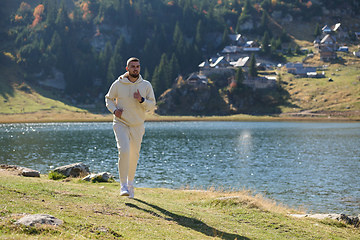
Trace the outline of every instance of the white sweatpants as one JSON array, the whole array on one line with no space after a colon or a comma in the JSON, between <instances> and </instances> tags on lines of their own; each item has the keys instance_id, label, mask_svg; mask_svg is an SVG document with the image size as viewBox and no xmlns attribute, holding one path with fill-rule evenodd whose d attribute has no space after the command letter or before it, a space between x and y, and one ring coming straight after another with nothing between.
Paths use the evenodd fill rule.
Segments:
<instances>
[{"instance_id":1,"label":"white sweatpants","mask_svg":"<svg viewBox=\"0 0 360 240\"><path fill-rule=\"evenodd\" d=\"M130 127L120 122L116 121L113 125L114 132L117 143L118 151L119 152L118 156L118 167L120 180L122 184L126 183L134 180L137 164L139 158L139 154L141 146L142 138L145 132L145 128L143 124L134 127Z\"/></svg>"}]
</instances>

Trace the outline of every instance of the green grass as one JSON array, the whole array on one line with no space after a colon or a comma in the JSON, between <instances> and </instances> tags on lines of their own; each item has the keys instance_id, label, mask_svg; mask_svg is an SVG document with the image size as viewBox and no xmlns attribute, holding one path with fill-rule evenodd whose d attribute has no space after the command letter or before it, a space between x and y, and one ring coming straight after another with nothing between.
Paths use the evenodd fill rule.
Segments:
<instances>
[{"instance_id":1,"label":"green grass","mask_svg":"<svg viewBox=\"0 0 360 240\"><path fill-rule=\"evenodd\" d=\"M76 179L60 181L49 180L45 174L39 178L29 178L1 174L0 195L0 239L356 239L360 234L359 230L348 225L330 220L320 220L305 218L293 218L287 213L299 213L300 211L288 208L260 195L255 195L249 191L213 190L215 189L199 190L180 189L176 190L153 188L136 188L134 200L119 196L119 183L90 183ZM60 219L64 222L60 227L46 226L26 227L12 224L24 214L49 214Z\"/></svg>"}]
</instances>

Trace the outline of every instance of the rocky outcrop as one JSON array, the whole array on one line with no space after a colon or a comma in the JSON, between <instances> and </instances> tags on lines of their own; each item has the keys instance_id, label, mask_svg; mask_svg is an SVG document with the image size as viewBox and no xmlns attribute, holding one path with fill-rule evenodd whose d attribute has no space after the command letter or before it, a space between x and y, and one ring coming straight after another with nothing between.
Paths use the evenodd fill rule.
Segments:
<instances>
[{"instance_id":1,"label":"rocky outcrop","mask_svg":"<svg viewBox=\"0 0 360 240\"><path fill-rule=\"evenodd\" d=\"M301 218L304 217L320 219L324 219L328 218L336 220L345 222L347 224L352 225L355 227L359 227L360 225L360 221L359 219L360 215L358 216L352 216L341 213L342 214L290 214L290 216Z\"/></svg>"},{"instance_id":2,"label":"rocky outcrop","mask_svg":"<svg viewBox=\"0 0 360 240\"><path fill-rule=\"evenodd\" d=\"M107 182L113 179L114 179L114 177L111 173L105 172L100 172L102 173L93 174L95 173L90 174L82 179L82 180L86 181L99 182Z\"/></svg>"},{"instance_id":3,"label":"rocky outcrop","mask_svg":"<svg viewBox=\"0 0 360 240\"><path fill-rule=\"evenodd\" d=\"M63 224L63 221L50 215L46 214L36 214L34 215L27 215L24 217L15 222L16 225L20 225L21 224L27 226L35 226L39 224L44 224L48 225L59 226Z\"/></svg>"},{"instance_id":4,"label":"rocky outcrop","mask_svg":"<svg viewBox=\"0 0 360 240\"><path fill-rule=\"evenodd\" d=\"M176 86L162 94L159 98L157 102L158 102L155 112L160 115L182 114L186 113L187 114L204 115L208 114L212 111L214 112L219 109L213 108L209 105L210 98L211 99L214 93L207 87L196 87L190 84L181 84L183 85Z\"/></svg>"},{"instance_id":5,"label":"rocky outcrop","mask_svg":"<svg viewBox=\"0 0 360 240\"><path fill-rule=\"evenodd\" d=\"M14 171L16 174L21 175L27 177L40 177L40 172L39 172L35 170L29 169L31 168L22 167L14 165L1 164L0 167L2 169L4 169L10 171Z\"/></svg>"},{"instance_id":6,"label":"rocky outcrop","mask_svg":"<svg viewBox=\"0 0 360 240\"><path fill-rule=\"evenodd\" d=\"M67 177L71 176L74 177L78 177L82 175L87 175L90 173L89 169L84 163L80 162L81 163L76 163L59 167L54 169L53 172L57 172Z\"/></svg>"}]
</instances>

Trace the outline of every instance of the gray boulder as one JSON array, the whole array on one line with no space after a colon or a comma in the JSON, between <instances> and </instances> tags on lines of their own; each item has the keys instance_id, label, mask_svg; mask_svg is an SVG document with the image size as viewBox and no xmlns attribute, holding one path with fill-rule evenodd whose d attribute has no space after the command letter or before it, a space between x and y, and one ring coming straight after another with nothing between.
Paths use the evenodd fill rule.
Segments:
<instances>
[{"instance_id":1,"label":"gray boulder","mask_svg":"<svg viewBox=\"0 0 360 240\"><path fill-rule=\"evenodd\" d=\"M64 222L59 219L47 214L37 214L33 215L27 215L24 217L18 220L15 224L19 225L21 224L27 226L34 226L37 224L44 224L58 226L62 224Z\"/></svg>"},{"instance_id":2,"label":"gray boulder","mask_svg":"<svg viewBox=\"0 0 360 240\"><path fill-rule=\"evenodd\" d=\"M23 167L20 167L19 170L21 171L21 175L27 177L40 177L40 172L35 170Z\"/></svg>"},{"instance_id":3,"label":"gray boulder","mask_svg":"<svg viewBox=\"0 0 360 240\"><path fill-rule=\"evenodd\" d=\"M102 173L93 174L95 173L90 174L82 179L82 180L89 181L90 181L107 182L112 179L114 179L114 177L111 173L105 172L100 172Z\"/></svg>"},{"instance_id":4,"label":"gray boulder","mask_svg":"<svg viewBox=\"0 0 360 240\"><path fill-rule=\"evenodd\" d=\"M2 169L4 169L8 171L14 171L16 174L21 175L27 177L40 177L40 172L35 170L23 167L22 167L15 165L1 164L0 167Z\"/></svg>"},{"instance_id":5,"label":"gray boulder","mask_svg":"<svg viewBox=\"0 0 360 240\"><path fill-rule=\"evenodd\" d=\"M74 177L78 177L81 175L86 175L90 173L89 169L84 163L80 162L81 163L76 163L59 167L54 169L53 171L64 175L67 177L71 176Z\"/></svg>"}]
</instances>

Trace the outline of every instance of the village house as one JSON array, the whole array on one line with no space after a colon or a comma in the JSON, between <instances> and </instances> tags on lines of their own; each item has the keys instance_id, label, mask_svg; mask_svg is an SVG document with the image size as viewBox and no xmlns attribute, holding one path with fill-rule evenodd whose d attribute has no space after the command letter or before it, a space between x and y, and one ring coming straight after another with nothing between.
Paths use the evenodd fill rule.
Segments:
<instances>
[{"instance_id":1,"label":"village house","mask_svg":"<svg viewBox=\"0 0 360 240\"><path fill-rule=\"evenodd\" d=\"M242 50L245 52L256 52L260 51L260 47L257 41L247 41Z\"/></svg>"},{"instance_id":2,"label":"village house","mask_svg":"<svg viewBox=\"0 0 360 240\"><path fill-rule=\"evenodd\" d=\"M245 79L243 82L246 86L251 87L254 91L258 89L276 89L277 87L277 82L275 77L275 79L272 77L258 77L250 79Z\"/></svg>"},{"instance_id":3,"label":"village house","mask_svg":"<svg viewBox=\"0 0 360 240\"><path fill-rule=\"evenodd\" d=\"M360 32L355 32L355 35L358 40L360 40Z\"/></svg>"},{"instance_id":4,"label":"village house","mask_svg":"<svg viewBox=\"0 0 360 240\"><path fill-rule=\"evenodd\" d=\"M331 28L327 25L325 25L322 29L322 34L325 35L332 33L331 32Z\"/></svg>"},{"instance_id":5,"label":"village house","mask_svg":"<svg viewBox=\"0 0 360 240\"><path fill-rule=\"evenodd\" d=\"M336 39L329 34L326 35L326 36L319 41L315 40L314 43L314 47L318 49L321 49L323 47L327 47L334 51L338 50L337 49Z\"/></svg>"},{"instance_id":6,"label":"village house","mask_svg":"<svg viewBox=\"0 0 360 240\"><path fill-rule=\"evenodd\" d=\"M219 74L232 73L234 70L231 65L225 58L224 56L222 56L215 58L211 58L206 60L198 65L198 66L200 69L200 75L204 75L209 76L216 73Z\"/></svg>"},{"instance_id":7,"label":"village house","mask_svg":"<svg viewBox=\"0 0 360 240\"><path fill-rule=\"evenodd\" d=\"M237 68L241 67L244 71L248 71L249 65L250 60L249 62L250 57L249 56L245 56L247 57L240 58L236 61L234 62L230 62L230 63L233 67Z\"/></svg>"},{"instance_id":8,"label":"village house","mask_svg":"<svg viewBox=\"0 0 360 240\"><path fill-rule=\"evenodd\" d=\"M322 60L326 60L333 59L337 58L337 52L336 54L337 46L336 41L334 37L333 37L329 34L327 34L321 41L318 39L317 38L314 42L314 47L318 49L319 51L321 61Z\"/></svg>"},{"instance_id":9,"label":"village house","mask_svg":"<svg viewBox=\"0 0 360 240\"><path fill-rule=\"evenodd\" d=\"M341 23L338 23L334 25L331 28L332 34L338 38L343 38L348 37L348 33L345 30L341 25Z\"/></svg>"},{"instance_id":10,"label":"village house","mask_svg":"<svg viewBox=\"0 0 360 240\"><path fill-rule=\"evenodd\" d=\"M226 56L226 60L229 61L233 60L231 59L236 59L240 56L241 56L242 49L240 47L236 46L226 46L221 52L221 54Z\"/></svg>"},{"instance_id":11,"label":"village house","mask_svg":"<svg viewBox=\"0 0 360 240\"><path fill-rule=\"evenodd\" d=\"M246 42L246 38L244 37L240 34L230 34L228 35L231 40L232 44L232 45L243 46Z\"/></svg>"},{"instance_id":12,"label":"village house","mask_svg":"<svg viewBox=\"0 0 360 240\"><path fill-rule=\"evenodd\" d=\"M189 84L199 88L206 87L208 83L207 77L204 75L199 75L195 73L194 73L189 76L189 78L185 81Z\"/></svg>"},{"instance_id":13,"label":"village house","mask_svg":"<svg viewBox=\"0 0 360 240\"><path fill-rule=\"evenodd\" d=\"M337 58L337 54L336 51L333 50L328 47L321 47L321 49L319 49L320 59L320 60L324 61L325 60L335 59Z\"/></svg>"},{"instance_id":14,"label":"village house","mask_svg":"<svg viewBox=\"0 0 360 240\"><path fill-rule=\"evenodd\" d=\"M287 63L285 66L288 73L289 73L302 77L316 77L317 75L316 71L316 67L303 66L303 64L301 63Z\"/></svg>"}]
</instances>

